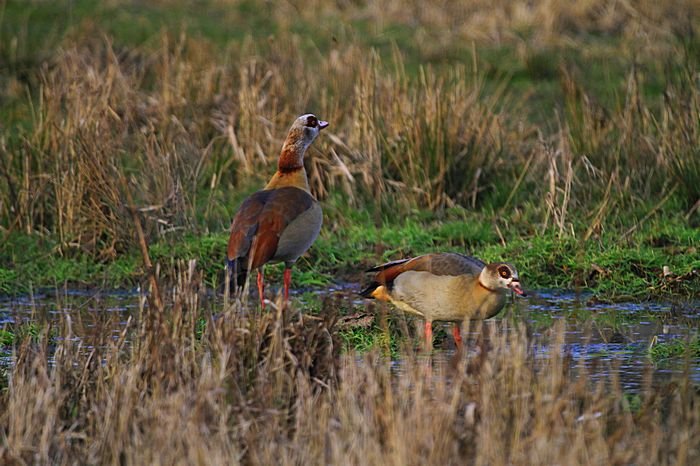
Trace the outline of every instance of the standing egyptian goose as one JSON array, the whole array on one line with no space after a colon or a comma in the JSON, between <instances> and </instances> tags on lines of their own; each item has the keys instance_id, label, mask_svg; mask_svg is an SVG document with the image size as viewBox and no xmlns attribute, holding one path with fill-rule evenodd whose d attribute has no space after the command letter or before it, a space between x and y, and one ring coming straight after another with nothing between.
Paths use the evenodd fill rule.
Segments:
<instances>
[{"instance_id":1,"label":"standing egyptian goose","mask_svg":"<svg viewBox=\"0 0 700 466\"><path fill-rule=\"evenodd\" d=\"M291 266L308 249L318 236L322 223L322 213L320 205L310 192L309 184L303 162L305 152L328 122L320 120L310 113L297 118L291 127L281 150L277 171L262 191L256 192L244 200L233 220L227 250L228 264L237 285L244 284L248 271L257 270L257 283L261 306L264 307L264 277L262 269L266 263L285 262L284 281L284 297L286 303L291 282Z\"/></svg>"},{"instance_id":2,"label":"standing egyptian goose","mask_svg":"<svg viewBox=\"0 0 700 466\"><path fill-rule=\"evenodd\" d=\"M513 265L506 263L492 263L487 265L478 259L455 253L434 253L407 259L398 260L374 267L367 272L377 272L372 283L361 292L362 296L390 302L403 311L423 317L425 321L425 335L427 348L432 348L432 321L455 322L453 333L457 346L461 345L460 323L468 319L487 319L497 314L505 306L507 290L511 290L519 295L526 295L520 286L517 270Z\"/></svg>"}]
</instances>

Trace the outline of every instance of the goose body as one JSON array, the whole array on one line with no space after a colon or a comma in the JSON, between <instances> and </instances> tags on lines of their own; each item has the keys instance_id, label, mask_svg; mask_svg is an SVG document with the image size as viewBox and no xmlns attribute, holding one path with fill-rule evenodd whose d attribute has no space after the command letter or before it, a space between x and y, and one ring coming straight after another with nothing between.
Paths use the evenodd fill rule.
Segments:
<instances>
[{"instance_id":1,"label":"goose body","mask_svg":"<svg viewBox=\"0 0 700 466\"><path fill-rule=\"evenodd\" d=\"M322 224L322 211L320 205L311 193L303 163L304 154L319 133L328 123L317 119L314 115L309 114L298 117L290 129L279 158L278 169L264 189L253 194L244 200L233 219L227 250L228 265L234 276L234 283L240 284L244 282L249 271L257 270L257 283L261 306L264 306L264 281L262 269L266 263L285 262L284 295L286 301L291 281L291 268L296 261L313 243L319 234Z\"/></svg>"},{"instance_id":2,"label":"goose body","mask_svg":"<svg viewBox=\"0 0 700 466\"><path fill-rule=\"evenodd\" d=\"M487 264L476 258L454 253L433 253L414 258L398 260L372 268L367 272L376 272L373 281L361 294L365 297L390 302L403 311L425 318L426 343L431 346L433 321L455 322L454 334L457 344L461 343L459 325L466 320L487 319L497 314L505 305L507 293L511 290L520 295L524 295L515 266L504 262Z\"/></svg>"}]
</instances>

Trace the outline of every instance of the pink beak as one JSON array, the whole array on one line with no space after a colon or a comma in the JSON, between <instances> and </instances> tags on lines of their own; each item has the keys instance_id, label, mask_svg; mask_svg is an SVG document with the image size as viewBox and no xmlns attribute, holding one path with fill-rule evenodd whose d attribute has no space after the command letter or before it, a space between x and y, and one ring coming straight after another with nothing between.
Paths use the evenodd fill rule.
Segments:
<instances>
[{"instance_id":1,"label":"pink beak","mask_svg":"<svg viewBox=\"0 0 700 466\"><path fill-rule=\"evenodd\" d=\"M512 282L508 285L511 290L517 294L521 296L527 296L526 292L520 287L520 285L519 281L510 281Z\"/></svg>"},{"instance_id":2,"label":"pink beak","mask_svg":"<svg viewBox=\"0 0 700 466\"><path fill-rule=\"evenodd\" d=\"M319 123L319 129L323 129L330 125L329 124L327 121L319 120L318 125Z\"/></svg>"}]
</instances>

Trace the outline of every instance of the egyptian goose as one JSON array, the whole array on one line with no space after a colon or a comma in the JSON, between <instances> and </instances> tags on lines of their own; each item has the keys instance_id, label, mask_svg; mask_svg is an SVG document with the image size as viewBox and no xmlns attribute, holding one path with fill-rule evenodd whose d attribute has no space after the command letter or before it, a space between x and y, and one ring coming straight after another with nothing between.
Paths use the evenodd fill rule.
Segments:
<instances>
[{"instance_id":1,"label":"egyptian goose","mask_svg":"<svg viewBox=\"0 0 700 466\"><path fill-rule=\"evenodd\" d=\"M276 172L263 190L256 192L243 201L232 222L227 250L228 266L233 275L235 284L241 286L245 281L248 271L257 270L257 284L261 305L264 309L264 283L263 266L267 263L284 262L284 298L286 303L291 282L291 266L308 249L318 236L322 223L322 213L320 205L310 192L307 176L303 163L304 154L323 128L328 127L328 122L319 120L315 115L307 114L297 118L290 129L281 151Z\"/></svg>"},{"instance_id":2,"label":"egyptian goose","mask_svg":"<svg viewBox=\"0 0 700 466\"><path fill-rule=\"evenodd\" d=\"M362 296L390 302L403 311L425 318L425 328L426 348L432 348L432 321L455 322L453 333L456 345L461 346L460 323L468 319L487 319L497 314L505 306L507 290L511 290L519 295L526 295L520 285L518 274L514 266L504 262L487 264L478 259L455 253L434 253L407 259L403 259L380 265L368 270L368 272L377 272L372 283L361 292Z\"/></svg>"}]
</instances>

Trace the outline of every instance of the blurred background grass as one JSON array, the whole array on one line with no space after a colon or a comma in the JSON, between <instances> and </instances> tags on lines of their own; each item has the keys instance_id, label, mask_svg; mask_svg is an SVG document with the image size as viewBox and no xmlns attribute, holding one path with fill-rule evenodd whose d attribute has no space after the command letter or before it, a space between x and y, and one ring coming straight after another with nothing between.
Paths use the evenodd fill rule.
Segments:
<instances>
[{"instance_id":1,"label":"blurred background grass","mask_svg":"<svg viewBox=\"0 0 700 466\"><path fill-rule=\"evenodd\" d=\"M433 250L455 250L516 263L531 286L585 286L616 295L698 292L700 171L699 2L513 1L441 1L430 5L410 0L379 2L178 1L5 1L1 3L0 31L0 290L25 291L28 285L72 283L123 285L140 279L133 222L124 201L127 188L135 198L155 257L165 268L177 258L198 257L213 284L221 277L227 226L242 198L260 187L272 173L287 128L299 113L314 112L332 124L310 151L307 164L313 190L323 202L326 218L321 238L300 266L305 283L320 283L334 279L356 280L363 267L377 261ZM664 264L685 281L667 287L661 271Z\"/></svg>"}]
</instances>

